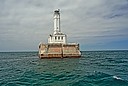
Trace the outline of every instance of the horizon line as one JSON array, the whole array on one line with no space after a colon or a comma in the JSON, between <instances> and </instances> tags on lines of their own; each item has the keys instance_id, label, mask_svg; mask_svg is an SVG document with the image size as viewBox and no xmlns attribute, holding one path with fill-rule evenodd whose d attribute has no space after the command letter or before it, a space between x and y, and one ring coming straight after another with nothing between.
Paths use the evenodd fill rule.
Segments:
<instances>
[{"instance_id":1,"label":"horizon line","mask_svg":"<svg viewBox=\"0 0 128 86\"><path fill-rule=\"evenodd\" d=\"M95 50L81 50L81 52L86 51L128 51L128 49L99 49ZM18 51L14 50L10 50L8 51L0 51L0 53L7 52L38 52L38 50L16 50Z\"/></svg>"}]
</instances>

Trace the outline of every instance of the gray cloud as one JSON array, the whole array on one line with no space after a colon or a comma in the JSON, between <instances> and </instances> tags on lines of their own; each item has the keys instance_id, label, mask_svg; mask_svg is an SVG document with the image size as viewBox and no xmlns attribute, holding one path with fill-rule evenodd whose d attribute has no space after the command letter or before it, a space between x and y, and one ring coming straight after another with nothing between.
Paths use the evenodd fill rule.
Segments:
<instances>
[{"instance_id":1,"label":"gray cloud","mask_svg":"<svg viewBox=\"0 0 128 86\"><path fill-rule=\"evenodd\" d=\"M0 51L19 50L37 50L38 45L40 41L47 42L47 40L48 34L52 33L53 29L53 21L52 17L53 15L53 11L58 8L62 9L61 10L61 28L63 32L67 34L69 38L68 39L69 42L78 42L82 45L84 46L89 45L93 45L94 47L97 43L102 44L102 43L106 44L110 42L116 41L124 39L127 39L128 35L128 24L127 26L128 18L128 1L126 0L110 0L112 1L104 0L75 0L77 1L71 0L59 0L61 1L55 0L1 0L0 3Z\"/></svg>"}]
</instances>

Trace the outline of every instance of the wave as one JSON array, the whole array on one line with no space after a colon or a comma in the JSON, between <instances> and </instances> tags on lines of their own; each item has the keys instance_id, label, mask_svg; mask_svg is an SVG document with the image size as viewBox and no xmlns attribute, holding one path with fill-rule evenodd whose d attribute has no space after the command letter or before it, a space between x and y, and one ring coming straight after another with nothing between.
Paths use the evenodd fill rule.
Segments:
<instances>
[{"instance_id":1,"label":"wave","mask_svg":"<svg viewBox=\"0 0 128 86\"><path fill-rule=\"evenodd\" d=\"M96 86L94 85L101 86L117 86L115 85L120 86L128 86L128 82L127 81L122 79L122 78L119 77L114 75L115 76L106 73L100 72L94 72L94 73L90 75L86 75L82 77L79 78L76 82L72 83L71 84L70 82L71 86L79 86L80 84L80 86L84 84L91 86Z\"/></svg>"},{"instance_id":2,"label":"wave","mask_svg":"<svg viewBox=\"0 0 128 86\"><path fill-rule=\"evenodd\" d=\"M113 78L119 80L124 80L122 78L115 76L113 76Z\"/></svg>"}]
</instances>

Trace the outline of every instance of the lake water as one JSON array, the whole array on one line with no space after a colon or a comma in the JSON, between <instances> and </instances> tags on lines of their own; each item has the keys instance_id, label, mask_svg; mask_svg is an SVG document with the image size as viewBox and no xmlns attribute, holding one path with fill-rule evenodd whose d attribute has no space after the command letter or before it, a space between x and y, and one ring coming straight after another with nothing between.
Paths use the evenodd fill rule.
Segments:
<instances>
[{"instance_id":1,"label":"lake water","mask_svg":"<svg viewBox=\"0 0 128 86\"><path fill-rule=\"evenodd\" d=\"M82 57L80 58L68 58L60 59L62 58L56 59L57 58L51 59L39 59L37 55L39 53L37 52L1 52L0 55L0 86L128 86L128 51L82 51Z\"/></svg>"}]
</instances>

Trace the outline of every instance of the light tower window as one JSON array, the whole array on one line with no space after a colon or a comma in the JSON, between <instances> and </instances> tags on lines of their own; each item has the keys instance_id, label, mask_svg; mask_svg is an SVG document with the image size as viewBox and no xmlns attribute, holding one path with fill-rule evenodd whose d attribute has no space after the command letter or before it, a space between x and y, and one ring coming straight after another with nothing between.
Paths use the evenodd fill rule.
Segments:
<instances>
[{"instance_id":1,"label":"light tower window","mask_svg":"<svg viewBox=\"0 0 128 86\"><path fill-rule=\"evenodd\" d=\"M56 35L55 37L55 41L57 39Z\"/></svg>"},{"instance_id":2,"label":"light tower window","mask_svg":"<svg viewBox=\"0 0 128 86\"><path fill-rule=\"evenodd\" d=\"M61 40L63 40L63 37L61 37Z\"/></svg>"},{"instance_id":3,"label":"light tower window","mask_svg":"<svg viewBox=\"0 0 128 86\"><path fill-rule=\"evenodd\" d=\"M58 37L58 40L60 40L60 37Z\"/></svg>"}]
</instances>

